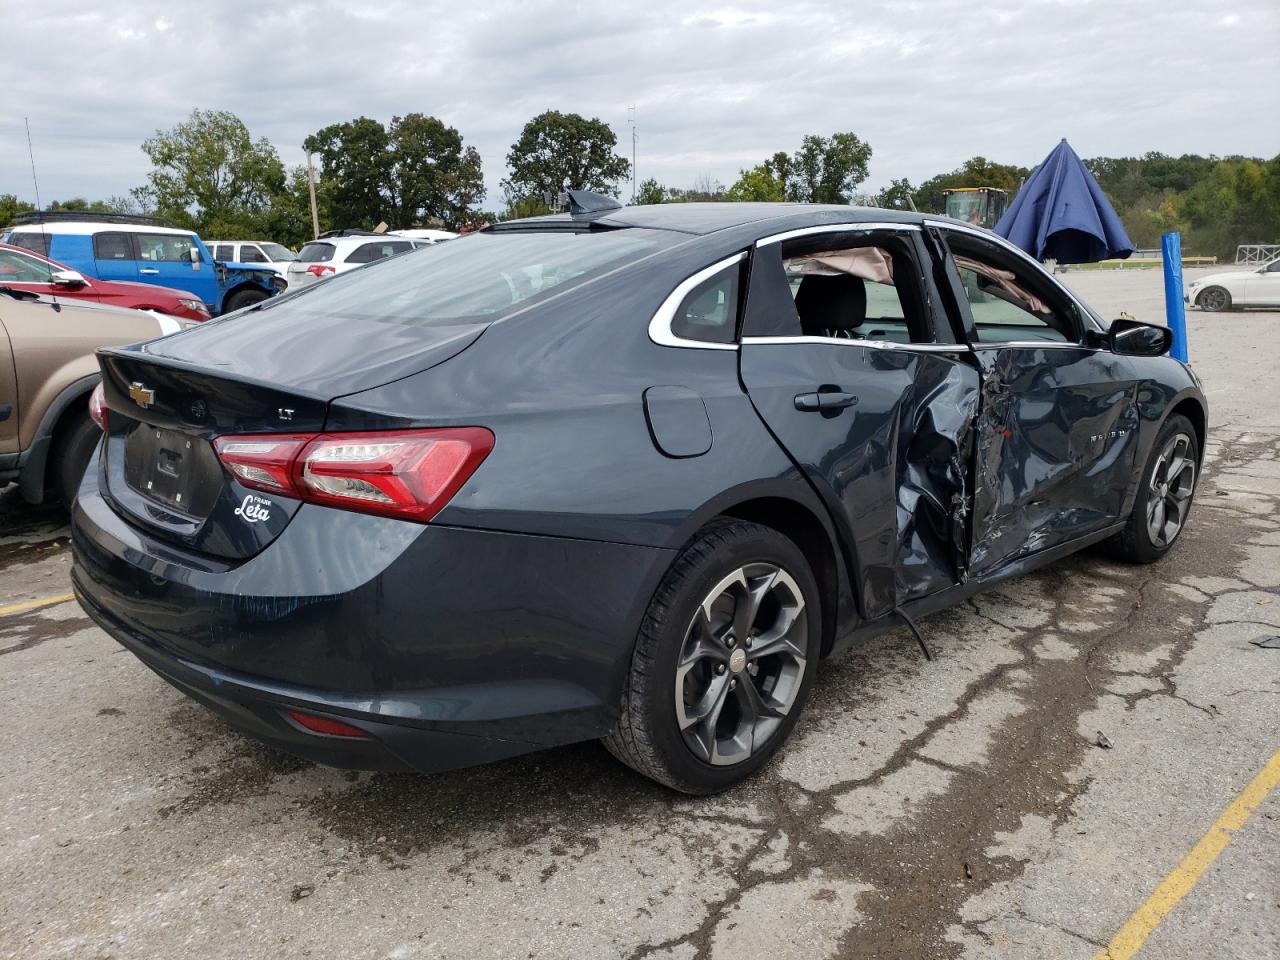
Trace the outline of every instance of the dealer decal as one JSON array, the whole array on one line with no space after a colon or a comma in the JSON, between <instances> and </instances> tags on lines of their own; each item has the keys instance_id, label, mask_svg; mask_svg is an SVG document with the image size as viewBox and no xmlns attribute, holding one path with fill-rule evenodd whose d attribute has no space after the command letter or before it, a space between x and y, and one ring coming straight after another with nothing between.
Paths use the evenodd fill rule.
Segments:
<instances>
[{"instance_id":1,"label":"dealer decal","mask_svg":"<svg viewBox=\"0 0 1280 960\"><path fill-rule=\"evenodd\" d=\"M234 510L234 514L240 516L248 523L253 523L269 520L270 515L269 510L273 504L269 499L251 494L244 497L241 505Z\"/></svg>"}]
</instances>

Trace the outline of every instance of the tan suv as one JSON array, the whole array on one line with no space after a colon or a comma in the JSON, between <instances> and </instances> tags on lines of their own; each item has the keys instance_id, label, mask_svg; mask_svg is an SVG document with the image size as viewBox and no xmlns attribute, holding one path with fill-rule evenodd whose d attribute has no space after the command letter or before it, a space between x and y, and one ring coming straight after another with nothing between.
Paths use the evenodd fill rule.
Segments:
<instances>
[{"instance_id":1,"label":"tan suv","mask_svg":"<svg viewBox=\"0 0 1280 960\"><path fill-rule=\"evenodd\" d=\"M0 485L17 480L23 498L36 505L54 496L67 505L73 500L86 465L100 437L98 426L89 418L88 399L100 379L95 349L147 340L178 330L179 321L149 312L41 296L0 286Z\"/></svg>"}]
</instances>

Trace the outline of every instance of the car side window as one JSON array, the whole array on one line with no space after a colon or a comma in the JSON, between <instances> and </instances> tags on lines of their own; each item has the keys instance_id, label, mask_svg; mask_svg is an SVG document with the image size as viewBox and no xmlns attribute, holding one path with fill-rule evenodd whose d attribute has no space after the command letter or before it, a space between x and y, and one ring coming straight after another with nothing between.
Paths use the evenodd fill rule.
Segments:
<instances>
[{"instance_id":1,"label":"car side window","mask_svg":"<svg viewBox=\"0 0 1280 960\"><path fill-rule=\"evenodd\" d=\"M190 249L196 245L194 237L179 235L139 233L137 237L141 259L154 262L190 262Z\"/></svg>"},{"instance_id":2,"label":"car side window","mask_svg":"<svg viewBox=\"0 0 1280 960\"><path fill-rule=\"evenodd\" d=\"M223 261L234 261L235 257L233 245L225 244L219 244L209 249L212 257L216 260Z\"/></svg>"},{"instance_id":3,"label":"car side window","mask_svg":"<svg viewBox=\"0 0 1280 960\"><path fill-rule=\"evenodd\" d=\"M884 231L851 230L847 233L816 233L784 241L778 254L767 247L757 249L756 261L761 271L777 270L772 258L779 255L786 294L772 294L770 312L786 314L773 320L769 334L906 344L935 342L919 280L921 275L910 238ZM756 277L752 278L752 297L756 296Z\"/></svg>"},{"instance_id":4,"label":"car side window","mask_svg":"<svg viewBox=\"0 0 1280 960\"><path fill-rule=\"evenodd\" d=\"M94 258L100 260L134 260L130 235L122 232L104 232L93 235Z\"/></svg>"},{"instance_id":5,"label":"car side window","mask_svg":"<svg viewBox=\"0 0 1280 960\"><path fill-rule=\"evenodd\" d=\"M953 235L947 238L973 322L974 339L980 343L992 343L1030 341L1075 342L1077 338L1073 316L1066 306L1054 300L1029 267L978 239Z\"/></svg>"},{"instance_id":6,"label":"car side window","mask_svg":"<svg viewBox=\"0 0 1280 960\"><path fill-rule=\"evenodd\" d=\"M0 250L0 285L10 282L15 283L49 283L51 278L51 267L43 261L8 250Z\"/></svg>"},{"instance_id":7,"label":"car side window","mask_svg":"<svg viewBox=\"0 0 1280 960\"><path fill-rule=\"evenodd\" d=\"M51 237L45 233L19 232L11 235L8 242L13 245L22 247L31 250L44 256L49 256Z\"/></svg>"},{"instance_id":8,"label":"car side window","mask_svg":"<svg viewBox=\"0 0 1280 960\"><path fill-rule=\"evenodd\" d=\"M257 246L250 244L241 245L240 262L247 263L256 263L267 262L267 258Z\"/></svg>"},{"instance_id":9,"label":"car side window","mask_svg":"<svg viewBox=\"0 0 1280 960\"><path fill-rule=\"evenodd\" d=\"M688 293L676 309L671 321L671 332L682 339L712 343L731 343L735 340L738 316L741 263L734 263L705 280Z\"/></svg>"},{"instance_id":10,"label":"car side window","mask_svg":"<svg viewBox=\"0 0 1280 960\"><path fill-rule=\"evenodd\" d=\"M344 262L357 264L370 263L412 249L412 244L407 241L398 241L375 242L363 244L350 254Z\"/></svg>"}]
</instances>

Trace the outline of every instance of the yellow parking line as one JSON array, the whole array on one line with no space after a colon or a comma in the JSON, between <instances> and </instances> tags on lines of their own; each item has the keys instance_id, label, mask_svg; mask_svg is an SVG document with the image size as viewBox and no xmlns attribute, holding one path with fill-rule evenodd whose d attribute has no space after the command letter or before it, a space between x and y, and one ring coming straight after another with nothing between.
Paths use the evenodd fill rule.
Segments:
<instances>
[{"instance_id":1,"label":"yellow parking line","mask_svg":"<svg viewBox=\"0 0 1280 960\"><path fill-rule=\"evenodd\" d=\"M1234 831L1238 831L1254 811L1280 783L1280 751L1268 761L1261 771L1236 797L1192 850L1123 926L1106 948L1094 955L1093 960L1128 960L1138 951L1160 923L1193 888L1203 874L1232 840Z\"/></svg>"},{"instance_id":2,"label":"yellow parking line","mask_svg":"<svg viewBox=\"0 0 1280 960\"><path fill-rule=\"evenodd\" d=\"M19 613L34 609L63 603L74 599L74 594L67 594L58 596L21 602L6 606L0 607L0 616Z\"/></svg>"}]
</instances>

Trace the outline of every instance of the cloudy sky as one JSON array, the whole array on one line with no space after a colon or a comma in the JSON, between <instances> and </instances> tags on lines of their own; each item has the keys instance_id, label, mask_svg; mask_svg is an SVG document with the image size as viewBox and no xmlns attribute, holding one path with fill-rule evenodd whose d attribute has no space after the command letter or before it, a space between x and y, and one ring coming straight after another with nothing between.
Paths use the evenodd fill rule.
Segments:
<instances>
[{"instance_id":1,"label":"cloudy sky","mask_svg":"<svg viewBox=\"0 0 1280 960\"><path fill-rule=\"evenodd\" d=\"M730 184L739 170L780 149L793 150L806 133L856 132L874 148L869 190L902 176L917 182L975 155L1033 166L1065 135L1082 156L1139 154L1150 150L1271 156L1280 151L1280 116L1273 82L1280 62L1280 3L1225 0L992 0L738 2L734 3L402 2L202 2L0 0L0 62L8 61L0 107L0 192L34 200L23 119L29 116L42 199L121 194L144 181L149 166L138 144L156 130L182 121L195 107L230 110L275 144L286 163L301 162L301 140L324 125L365 115L385 121L413 110L436 115L455 127L482 153L491 207L498 206L507 150L524 122L547 107L599 117L611 125L629 153L628 105L637 107L639 175L685 187L704 174Z\"/></svg>"}]
</instances>

